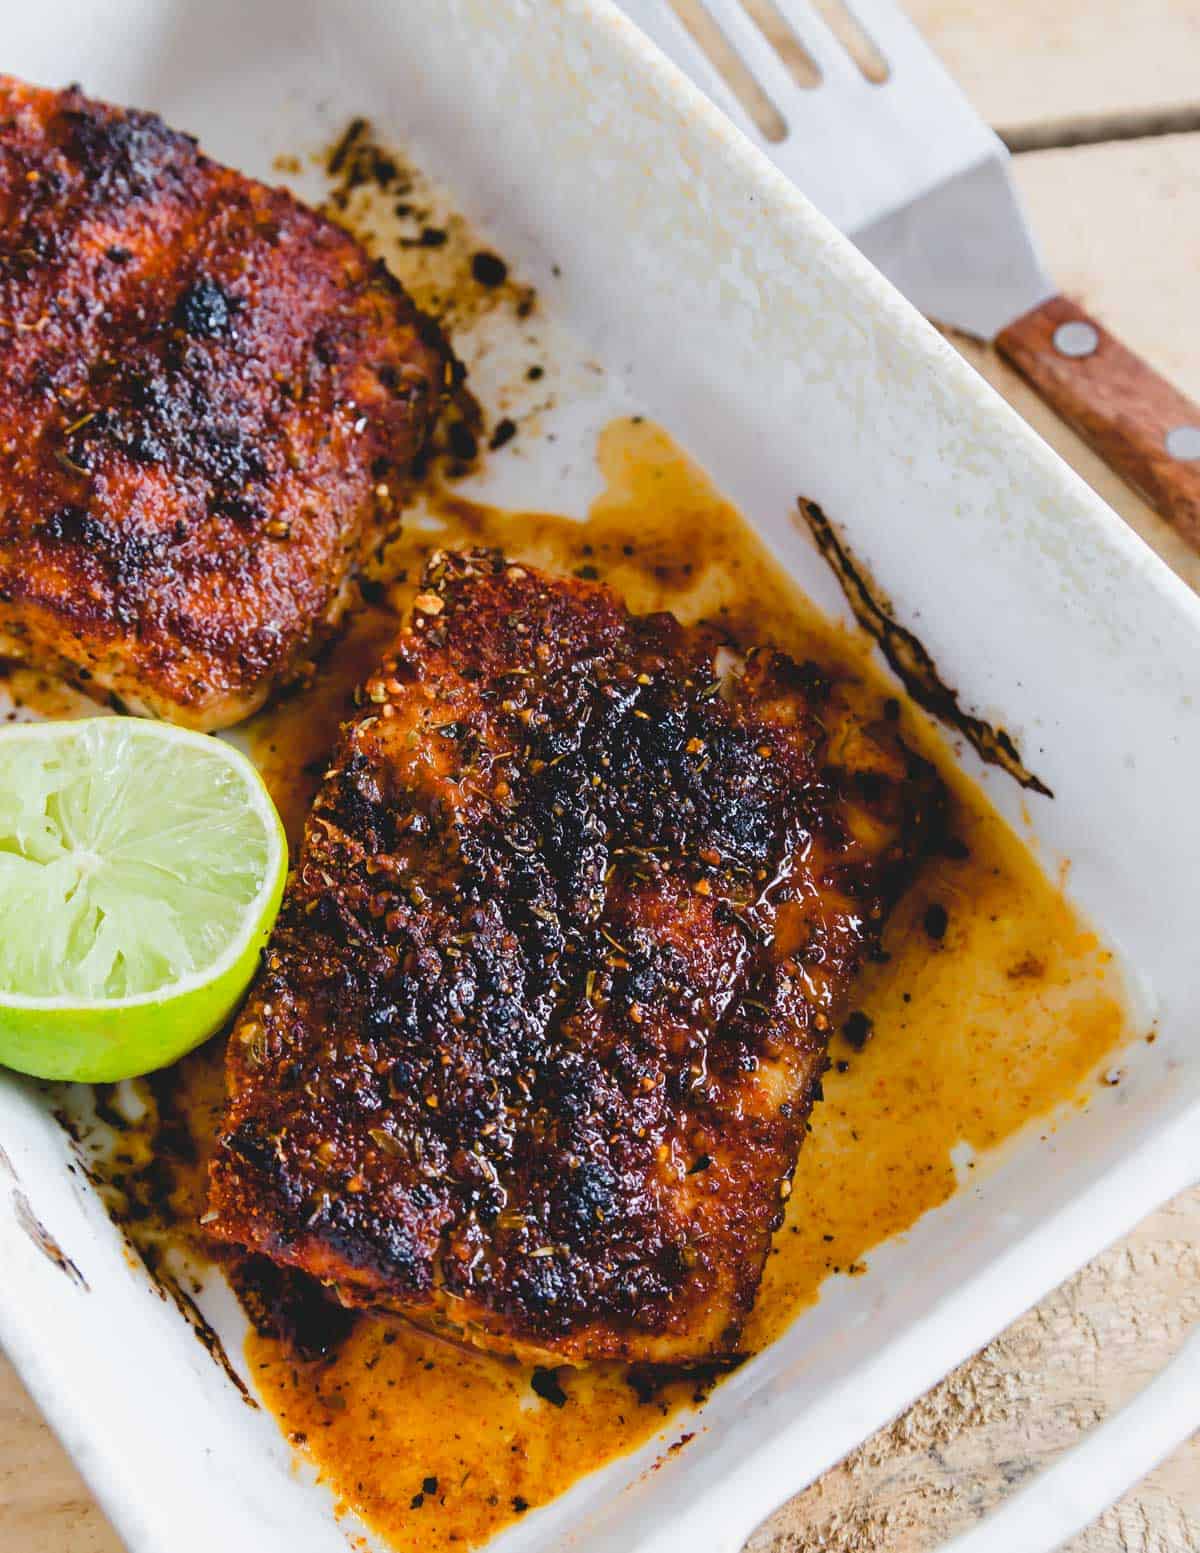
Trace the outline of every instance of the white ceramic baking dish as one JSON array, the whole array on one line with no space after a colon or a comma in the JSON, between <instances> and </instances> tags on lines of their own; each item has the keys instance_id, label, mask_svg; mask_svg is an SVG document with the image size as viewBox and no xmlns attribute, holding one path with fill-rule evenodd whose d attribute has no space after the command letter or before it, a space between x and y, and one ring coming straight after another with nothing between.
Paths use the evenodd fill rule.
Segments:
<instances>
[{"instance_id":1,"label":"white ceramic baking dish","mask_svg":"<svg viewBox=\"0 0 1200 1553\"><path fill-rule=\"evenodd\" d=\"M774 1505L820 1472L1150 1208L1200 1174L1200 895L1194 882L1200 850L1200 605L757 153L602 0L62 0L0 12L0 65L23 76L157 108L228 162L269 177L274 154L313 145L355 112L409 145L539 287L545 307L607 371L546 420L559 440L522 439L521 455L497 462L498 498L579 509L587 486L590 435L615 404L642 403L696 454L823 606L841 613L840 595L791 516L800 491L822 502L974 711L1006 724L1056 799L1026 798L1007 777L978 772L1013 822L1026 824L1048 867L1069 858L1071 892L1119 950L1141 1011L1160 1036L1130 1053L1125 1083L1064 1120L1049 1141L1022 1137L971 1187L872 1257L867 1277L833 1283L784 1338L717 1389L688 1448L647 1474L659 1445L612 1465L502 1536L510 1553L553 1548L730 1553ZM170 1553L323 1553L346 1546L325 1493L296 1472L272 1418L248 1407L126 1255L35 1085L0 1080L0 1257L0 1336L132 1550ZM236 1353L239 1315L217 1290L208 1307ZM29 1234L35 1216L78 1271L55 1267ZM1123 1486L1109 1454L1106 1487Z\"/></svg>"}]
</instances>

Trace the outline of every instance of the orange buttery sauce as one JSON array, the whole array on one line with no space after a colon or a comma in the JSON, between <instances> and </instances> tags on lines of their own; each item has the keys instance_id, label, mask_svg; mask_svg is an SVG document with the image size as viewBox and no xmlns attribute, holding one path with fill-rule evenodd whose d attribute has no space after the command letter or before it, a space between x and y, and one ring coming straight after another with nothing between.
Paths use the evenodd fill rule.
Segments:
<instances>
[{"instance_id":1,"label":"orange buttery sauce","mask_svg":"<svg viewBox=\"0 0 1200 1553\"><path fill-rule=\"evenodd\" d=\"M1083 1104L1107 1058L1131 1033L1113 958L954 759L927 719L906 704L900 711L907 737L938 765L954 797L964 856L934 860L888 927L888 962L868 967L853 1003L870 1020L871 1037L861 1049L839 1033L782 1228L745 1338L748 1353L772 1341L833 1272L860 1273L871 1248L946 1200L956 1187L951 1152L963 1143L983 1151L1066 1103ZM515 1363L459 1350L391 1319L366 1319L330 1359L305 1365L281 1341L252 1335L246 1354L256 1390L340 1501L400 1551L475 1547L523 1512L562 1493L579 1477L640 1444L696 1393L697 1382L675 1379L641 1398L620 1366L557 1371L550 1381ZM835 663L856 679L865 706L895 693L870 660L870 642L821 618L698 468L653 423L622 419L602 432L597 453L605 488L583 523L559 516L494 510L442 493L377 562L373 605L360 611L304 691L255 720L250 741L295 842L351 691L398 627L430 552L442 546L497 545L514 558L565 573L594 568L639 612L666 608L686 620L718 616L744 644L768 640L797 655ZM930 906L945 910L942 937L926 928Z\"/></svg>"}]
</instances>

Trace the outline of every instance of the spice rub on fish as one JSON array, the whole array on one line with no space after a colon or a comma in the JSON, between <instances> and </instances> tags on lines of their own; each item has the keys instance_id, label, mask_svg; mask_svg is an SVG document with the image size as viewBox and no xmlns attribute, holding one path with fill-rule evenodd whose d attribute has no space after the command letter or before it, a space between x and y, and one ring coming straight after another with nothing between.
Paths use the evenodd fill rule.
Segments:
<instances>
[{"instance_id":1,"label":"spice rub on fish","mask_svg":"<svg viewBox=\"0 0 1200 1553\"><path fill-rule=\"evenodd\" d=\"M387 516L456 370L436 328L351 236L289 196L217 165L157 117L0 78L0 650L115 694L130 708L201 728L224 726L252 712L340 611L361 547Z\"/></svg>"},{"instance_id":2,"label":"spice rub on fish","mask_svg":"<svg viewBox=\"0 0 1200 1553\"><path fill-rule=\"evenodd\" d=\"M933 770L904 746L887 720L864 725L820 669L762 648L723 677L720 635L658 615L632 617L606 585L547 577L488 551L434 558L409 626L365 691L317 798L265 964L228 1045L229 1106L212 1168L209 1225L216 1235L312 1273L348 1304L383 1307L478 1345L559 1364L611 1357L674 1364L732 1352L754 1299L825 1063L826 1039L855 971L939 828L943 792Z\"/></svg>"}]
</instances>

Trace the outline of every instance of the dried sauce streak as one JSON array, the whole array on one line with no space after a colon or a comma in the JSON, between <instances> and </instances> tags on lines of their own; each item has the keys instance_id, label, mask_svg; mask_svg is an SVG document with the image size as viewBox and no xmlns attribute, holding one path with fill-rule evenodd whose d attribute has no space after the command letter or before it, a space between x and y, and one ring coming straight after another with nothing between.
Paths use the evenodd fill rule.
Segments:
<instances>
[{"instance_id":1,"label":"dried sauce streak","mask_svg":"<svg viewBox=\"0 0 1200 1553\"><path fill-rule=\"evenodd\" d=\"M859 624L877 641L888 662L914 701L950 727L956 728L986 762L1000 766L1022 786L1050 798L1053 792L1023 763L1010 734L969 713L961 706L957 693L944 682L926 648L912 632L894 620L864 572L819 506L803 496L798 502L799 514L838 580Z\"/></svg>"},{"instance_id":2,"label":"dried sauce streak","mask_svg":"<svg viewBox=\"0 0 1200 1553\"><path fill-rule=\"evenodd\" d=\"M698 469L652 424L621 421L602 434L598 457L607 486L584 525L555 515L502 512L446 497L434 501L431 527L411 530L393 547L349 636L320 666L313 688L255 721L252 742L278 803L298 821L318 784L335 727L374 647L396 630L432 548L500 544L511 557L561 572L603 575L637 612L668 608L685 621L714 616L737 635L828 663L936 765L955 798L952 838L892 919L880 958L855 985L852 1034L871 1033L860 1047L838 1032L789 1204L745 1338L751 1352L775 1338L833 1272L859 1273L871 1248L947 1199L956 1187L950 1151L963 1141L983 1151L1064 1103L1086 1103L1096 1073L1130 1033L1113 960L918 713L898 704L869 660L870 643L821 619ZM617 1365L553 1373L457 1349L394 1320L364 1317L320 1359L302 1359L328 1338L322 1331L250 1337L246 1354L257 1393L340 1500L404 1553L432 1553L476 1545L603 1463L640 1445L696 1394L696 1379L654 1383ZM154 1134L153 1111L163 1108L169 1127L154 1145L152 1170L124 1179L141 1219L129 1228L135 1242L154 1234L164 1197L194 1225L202 1198L201 1165L182 1161L186 1116L203 1137L214 1124L205 1087L219 1081L222 1054L217 1042L163 1077L143 1131ZM924 926L934 905L946 915L942 938L934 940ZM121 1147L145 1159L126 1133Z\"/></svg>"}]
</instances>

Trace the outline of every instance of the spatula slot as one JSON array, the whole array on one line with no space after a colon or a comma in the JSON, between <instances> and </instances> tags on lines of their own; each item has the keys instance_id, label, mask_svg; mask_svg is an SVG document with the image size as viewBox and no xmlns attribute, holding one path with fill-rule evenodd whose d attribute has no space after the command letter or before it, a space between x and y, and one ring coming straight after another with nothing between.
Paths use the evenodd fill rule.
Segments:
<instances>
[{"instance_id":1,"label":"spatula slot","mask_svg":"<svg viewBox=\"0 0 1200 1553\"><path fill-rule=\"evenodd\" d=\"M792 25L773 0L741 0L742 7L771 45L797 85L806 90L819 86L822 80L821 70Z\"/></svg>"},{"instance_id":2,"label":"spatula slot","mask_svg":"<svg viewBox=\"0 0 1200 1553\"><path fill-rule=\"evenodd\" d=\"M854 62L866 80L874 84L883 84L890 76L890 65L846 0L811 0L812 5L846 52Z\"/></svg>"},{"instance_id":3,"label":"spatula slot","mask_svg":"<svg viewBox=\"0 0 1200 1553\"><path fill-rule=\"evenodd\" d=\"M787 122L769 95L749 68L703 0L668 0L674 11L759 131L769 143L777 144L785 140L788 134Z\"/></svg>"}]
</instances>

